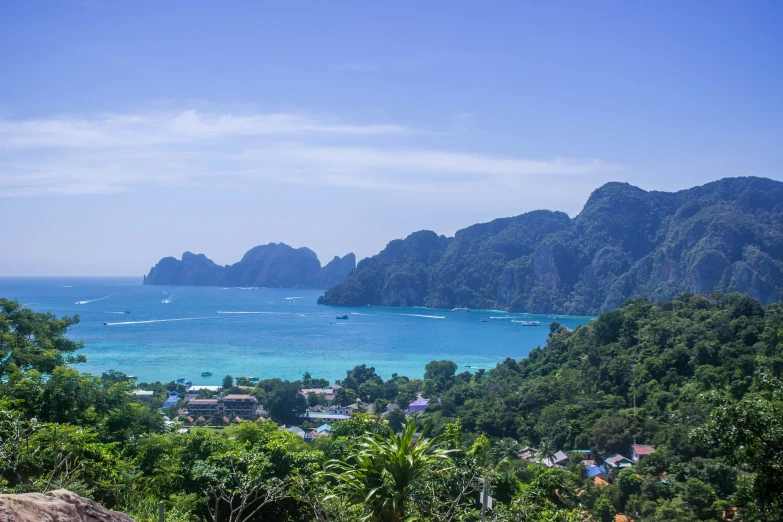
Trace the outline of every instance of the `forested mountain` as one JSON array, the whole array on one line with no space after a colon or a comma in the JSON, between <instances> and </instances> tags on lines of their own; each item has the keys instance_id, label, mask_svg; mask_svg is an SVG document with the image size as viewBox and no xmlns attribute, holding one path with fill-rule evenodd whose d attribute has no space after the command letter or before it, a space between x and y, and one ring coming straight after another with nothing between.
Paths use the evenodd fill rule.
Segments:
<instances>
[{"instance_id":1,"label":"forested mountain","mask_svg":"<svg viewBox=\"0 0 783 522\"><path fill-rule=\"evenodd\" d=\"M625 183L608 183L592 193L581 213L572 220L563 212L537 211L467 227L449 238L427 231L415 232L403 240L393 240L381 253L361 261L344 282L330 289L319 302L332 305L363 305L495 308L542 313L592 314L615 308L630 297L641 296L653 299L671 299L684 292L708 295L714 292L742 292L766 304L783 298L783 183L765 178L729 178L675 193L649 192Z\"/></svg>"},{"instance_id":2,"label":"forested mountain","mask_svg":"<svg viewBox=\"0 0 783 522\"><path fill-rule=\"evenodd\" d=\"M219 266L202 254L183 253L181 261L171 257L162 258L144 279L144 284L159 285L228 286L243 286L328 288L344 280L346 276L356 265L354 253L350 253L342 258L336 256L333 260L323 267L313 251L304 247L295 249L283 243L271 243L252 248L243 257L241 261L232 265Z\"/></svg>"},{"instance_id":3,"label":"forested mountain","mask_svg":"<svg viewBox=\"0 0 783 522\"><path fill-rule=\"evenodd\" d=\"M628 455L633 442L655 446L655 452L630 469L611 470L612 486L588 487L579 501L601 520L613 520L616 511L639 521L726 520L721 515L739 507L740 513L734 520L783 520L783 426L783 308L779 302L764 307L743 294L716 295L711 299L689 293L669 302L653 303L638 297L572 331L552 322L548 342L519 361L509 358L488 371L458 373L456 364L447 360L428 363L420 392L431 399L423 415L435 424L435 434L457 421L465 433L490 437L496 455L516 456L523 446L536 446L546 455L588 449L600 460L616 453ZM359 399L370 402L378 398L402 402L403 388L395 378L385 382L356 367L341 384L355 390ZM495 497L514 498L517 480L499 473L492 478ZM567 467L578 476L585 477L580 458L573 457Z\"/></svg>"}]
</instances>

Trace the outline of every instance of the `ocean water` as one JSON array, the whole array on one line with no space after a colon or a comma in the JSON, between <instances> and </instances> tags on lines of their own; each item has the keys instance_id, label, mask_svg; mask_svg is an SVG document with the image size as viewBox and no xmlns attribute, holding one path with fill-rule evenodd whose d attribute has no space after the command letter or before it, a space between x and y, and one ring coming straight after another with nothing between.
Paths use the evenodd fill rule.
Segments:
<instances>
[{"instance_id":1,"label":"ocean water","mask_svg":"<svg viewBox=\"0 0 783 522\"><path fill-rule=\"evenodd\" d=\"M138 377L140 381L168 381L182 376L196 384L219 384L225 374L296 379L305 372L333 381L344 377L346 370L364 362L385 379L393 373L420 378L428 361L450 359L459 365L458 371L490 368L507 357L523 358L535 347L544 345L552 319L546 315L511 314L498 311L473 311L469 313L422 308L357 307L349 308L316 305L321 289L294 289L146 286L137 278L69 278L0 278L0 297L13 299L37 311L50 311L59 316L79 314L81 322L68 332L71 338L83 341L87 362L78 369L98 375L112 368ZM556 321L570 328L586 323L591 317L564 316ZM541 327L525 327L513 320L540 320ZM335 316L348 314L349 320L337 320ZM200 377L205 370L213 373L212 377ZM488 324L478 321L482 317L492 318Z\"/></svg>"}]
</instances>

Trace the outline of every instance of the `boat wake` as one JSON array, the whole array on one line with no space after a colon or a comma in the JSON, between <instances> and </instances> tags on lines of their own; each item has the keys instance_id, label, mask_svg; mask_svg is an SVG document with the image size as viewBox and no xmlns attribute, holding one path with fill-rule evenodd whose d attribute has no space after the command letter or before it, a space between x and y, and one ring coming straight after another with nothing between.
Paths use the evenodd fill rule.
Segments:
<instances>
[{"instance_id":1,"label":"boat wake","mask_svg":"<svg viewBox=\"0 0 783 522\"><path fill-rule=\"evenodd\" d=\"M305 316L306 314L286 312L259 311L217 311L218 314L248 315L290 315Z\"/></svg>"},{"instance_id":2,"label":"boat wake","mask_svg":"<svg viewBox=\"0 0 783 522\"><path fill-rule=\"evenodd\" d=\"M367 316L371 316L375 314L368 314L356 312L351 312L351 315Z\"/></svg>"},{"instance_id":3,"label":"boat wake","mask_svg":"<svg viewBox=\"0 0 783 522\"><path fill-rule=\"evenodd\" d=\"M157 319L136 321L114 322L103 323L107 326L124 325L141 324L145 324L166 322L189 321L196 320L217 319L217 317L212 316L208 317L179 318L163 319Z\"/></svg>"},{"instance_id":4,"label":"boat wake","mask_svg":"<svg viewBox=\"0 0 783 522\"><path fill-rule=\"evenodd\" d=\"M444 319L447 317L443 316L428 315L420 314L396 314L399 315L413 317L427 318L438 319Z\"/></svg>"},{"instance_id":5,"label":"boat wake","mask_svg":"<svg viewBox=\"0 0 783 522\"><path fill-rule=\"evenodd\" d=\"M89 300L85 300L74 302L78 305L82 305L86 304L103 300L109 298L109 297L114 294L110 294L108 295L100 298Z\"/></svg>"},{"instance_id":6,"label":"boat wake","mask_svg":"<svg viewBox=\"0 0 783 522\"><path fill-rule=\"evenodd\" d=\"M490 319L512 319L512 317L510 316L490 316Z\"/></svg>"},{"instance_id":7,"label":"boat wake","mask_svg":"<svg viewBox=\"0 0 783 522\"><path fill-rule=\"evenodd\" d=\"M169 298L162 300L162 304L167 304L171 303L171 299Z\"/></svg>"}]
</instances>

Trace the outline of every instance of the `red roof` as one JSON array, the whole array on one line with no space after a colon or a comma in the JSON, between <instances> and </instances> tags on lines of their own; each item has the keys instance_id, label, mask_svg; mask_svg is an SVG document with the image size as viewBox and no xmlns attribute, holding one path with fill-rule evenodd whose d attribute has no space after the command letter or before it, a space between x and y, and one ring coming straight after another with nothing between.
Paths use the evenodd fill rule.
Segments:
<instances>
[{"instance_id":1,"label":"red roof","mask_svg":"<svg viewBox=\"0 0 783 522\"><path fill-rule=\"evenodd\" d=\"M634 450L636 454L640 456L649 454L655 451L655 448L652 446L640 444L631 445L633 450Z\"/></svg>"}]
</instances>

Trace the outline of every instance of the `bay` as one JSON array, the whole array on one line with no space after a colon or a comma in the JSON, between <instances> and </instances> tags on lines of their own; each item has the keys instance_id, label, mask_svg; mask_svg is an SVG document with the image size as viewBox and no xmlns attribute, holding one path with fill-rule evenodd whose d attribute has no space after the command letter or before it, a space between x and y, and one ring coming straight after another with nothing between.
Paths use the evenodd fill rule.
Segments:
<instances>
[{"instance_id":1,"label":"bay","mask_svg":"<svg viewBox=\"0 0 783 522\"><path fill-rule=\"evenodd\" d=\"M0 296L15 300L37 311L50 311L58 316L79 314L81 322L69 331L69 338L84 341L85 364L78 365L79 370L99 375L110 368L137 376L140 381L169 381L183 376L196 384L215 385L226 375L298 380L304 372L333 381L345 377L345 371L359 364L372 365L385 380L393 373L420 378L428 361L446 359L456 362L460 371L491 367L508 357L522 359L534 348L545 344L553 316L484 311L460 312L423 308L356 307L352 308L323 306L315 303L324 290L305 289L192 287L142 285L140 278L106 278L50 277L22 278L0 277ZM592 317L558 316L557 322L572 329L589 321ZM540 321L540 327L527 327L515 321ZM205 370L213 373L211 377L200 377ZM491 318L490 322L480 322L479 318ZM336 319L346 313L348 320Z\"/></svg>"}]
</instances>

